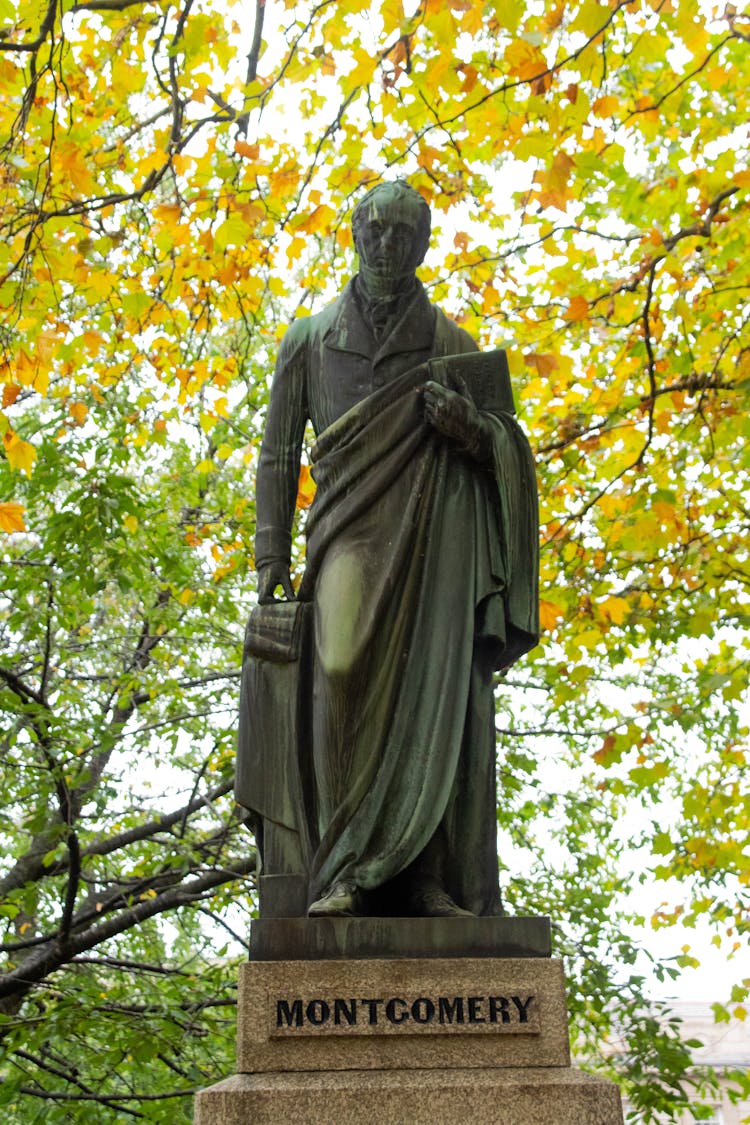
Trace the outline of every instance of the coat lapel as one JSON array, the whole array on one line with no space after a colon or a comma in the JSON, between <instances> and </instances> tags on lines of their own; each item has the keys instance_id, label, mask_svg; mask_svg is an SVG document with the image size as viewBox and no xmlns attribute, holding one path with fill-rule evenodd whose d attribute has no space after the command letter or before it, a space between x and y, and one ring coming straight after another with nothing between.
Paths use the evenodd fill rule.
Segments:
<instances>
[{"instance_id":1,"label":"coat lapel","mask_svg":"<svg viewBox=\"0 0 750 1125\"><path fill-rule=\"evenodd\" d=\"M435 329L435 311L429 301L422 285L418 282L415 294L392 329L377 347L373 364L377 364L391 355L432 349Z\"/></svg>"},{"instance_id":2,"label":"coat lapel","mask_svg":"<svg viewBox=\"0 0 750 1125\"><path fill-rule=\"evenodd\" d=\"M435 329L435 311L429 301L422 285L418 283L416 292L391 330L378 344L360 312L350 281L337 302L332 324L324 335L325 346L334 350L361 355L371 360L374 366L391 355L432 349Z\"/></svg>"},{"instance_id":3,"label":"coat lapel","mask_svg":"<svg viewBox=\"0 0 750 1125\"><path fill-rule=\"evenodd\" d=\"M332 322L324 335L324 343L330 349L364 356L372 360L377 348L375 340L360 312L353 291L351 280L337 301Z\"/></svg>"}]
</instances>

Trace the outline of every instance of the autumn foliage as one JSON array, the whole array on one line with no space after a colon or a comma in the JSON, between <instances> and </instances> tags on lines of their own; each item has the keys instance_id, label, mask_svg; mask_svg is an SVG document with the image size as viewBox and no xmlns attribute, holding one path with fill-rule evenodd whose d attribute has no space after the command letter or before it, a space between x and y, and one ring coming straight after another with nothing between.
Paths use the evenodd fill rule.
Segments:
<instances>
[{"instance_id":1,"label":"autumn foliage","mask_svg":"<svg viewBox=\"0 0 750 1125\"><path fill-rule=\"evenodd\" d=\"M537 455L541 502L543 644L498 688L501 860L509 910L553 915L569 973L577 1042L593 1063L614 1022L629 1045L619 1073L645 1114L684 1104L687 1054L675 1027L643 1037L649 985L642 980L652 926L703 925L730 958L750 925L747 768L748 489L750 20L733 6L693 0L488 0L355 0L243 4L223 0L0 0L0 435L0 679L2 772L0 916L5 924L3 1114L14 1121L190 1120L190 1091L232 1070L232 968L222 958L240 948L254 900L252 839L230 801L242 621L252 600L253 476L276 345L287 321L320 309L354 268L348 216L365 189L383 177L405 176L432 204L436 238L421 275L431 295L486 347L509 347L519 415ZM673 956L657 973L689 973L694 954L677 928ZM717 1013L742 1012L747 991L738 962L736 989ZM313 485L304 472L298 505L310 505Z\"/></svg>"}]
</instances>

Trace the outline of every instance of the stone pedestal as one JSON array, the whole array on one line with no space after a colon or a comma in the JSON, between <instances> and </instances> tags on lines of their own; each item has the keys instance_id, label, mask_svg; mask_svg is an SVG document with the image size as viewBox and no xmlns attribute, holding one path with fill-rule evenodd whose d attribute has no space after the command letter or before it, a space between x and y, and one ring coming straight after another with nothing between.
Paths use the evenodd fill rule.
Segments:
<instances>
[{"instance_id":1,"label":"stone pedestal","mask_svg":"<svg viewBox=\"0 0 750 1125\"><path fill-rule=\"evenodd\" d=\"M317 1073L238 1075L199 1093L196 1104L196 1125L329 1125L446 1125L450 1122L477 1125L622 1125L619 1091L612 1083L569 1069L526 1068L516 1071L467 1068L446 1070L321 1072Z\"/></svg>"},{"instance_id":2,"label":"stone pedestal","mask_svg":"<svg viewBox=\"0 0 750 1125\"><path fill-rule=\"evenodd\" d=\"M327 1125L411 1123L435 1125L452 1120L520 1125L622 1125L619 1091L613 1083L571 1069L562 966L546 954L550 930L546 919L483 919L299 920L269 920L255 927L251 943L258 957L277 947L295 955L289 960L255 959L241 968L238 1008L238 1075L198 1093L195 1125L250 1125L283 1121ZM368 957L372 926L382 925L377 945L396 955ZM512 947L515 956L487 956L488 945L504 952Z\"/></svg>"}]
</instances>

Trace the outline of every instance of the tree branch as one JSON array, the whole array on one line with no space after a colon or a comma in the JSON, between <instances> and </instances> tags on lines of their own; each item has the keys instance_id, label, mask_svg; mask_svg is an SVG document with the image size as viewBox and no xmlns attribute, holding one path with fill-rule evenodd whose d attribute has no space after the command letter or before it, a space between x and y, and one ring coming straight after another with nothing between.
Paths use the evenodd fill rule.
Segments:
<instances>
[{"instance_id":1,"label":"tree branch","mask_svg":"<svg viewBox=\"0 0 750 1125\"><path fill-rule=\"evenodd\" d=\"M31 688L26 684L11 670L0 667L0 679L4 680L8 687L25 703L33 702L42 707L46 708L46 704L42 696L35 690Z\"/></svg>"},{"instance_id":2,"label":"tree branch","mask_svg":"<svg viewBox=\"0 0 750 1125\"><path fill-rule=\"evenodd\" d=\"M149 4L158 4L158 0L81 0L72 7L71 11L76 12L81 10L98 11L110 11L119 12L135 6L143 6Z\"/></svg>"},{"instance_id":3,"label":"tree branch","mask_svg":"<svg viewBox=\"0 0 750 1125\"><path fill-rule=\"evenodd\" d=\"M262 35L265 11L265 0L256 0L255 22L252 42L250 51L248 57L248 62L246 78L246 86L256 79L257 69L262 42Z\"/></svg>"},{"instance_id":4,"label":"tree branch","mask_svg":"<svg viewBox=\"0 0 750 1125\"><path fill-rule=\"evenodd\" d=\"M92 842L83 851L84 856L109 854L133 843L144 840L170 828L179 822L184 823L185 819L208 803L225 795L233 788L233 778L225 781L208 792L205 796L199 795L181 808L111 837Z\"/></svg>"},{"instance_id":5,"label":"tree branch","mask_svg":"<svg viewBox=\"0 0 750 1125\"><path fill-rule=\"evenodd\" d=\"M141 972L167 976L191 976L192 974L184 970L149 964L104 956L96 958L82 957L73 957L68 964L73 965L88 965L103 966L123 971L128 973Z\"/></svg>"},{"instance_id":6,"label":"tree branch","mask_svg":"<svg viewBox=\"0 0 750 1125\"><path fill-rule=\"evenodd\" d=\"M57 0L48 0L48 6L37 38L31 42L21 43L8 43L0 40L0 50L24 52L35 54L42 45L54 27L57 8Z\"/></svg>"},{"instance_id":7,"label":"tree branch","mask_svg":"<svg viewBox=\"0 0 750 1125\"><path fill-rule=\"evenodd\" d=\"M65 940L57 939L28 957L23 964L0 977L0 999L6 999L25 994L37 983L77 956L149 919L177 908L198 902L216 888L255 872L256 860L253 856L236 861L233 869L224 868L214 869L188 882L183 882L153 897L126 907L111 918L80 933L73 933Z\"/></svg>"}]
</instances>

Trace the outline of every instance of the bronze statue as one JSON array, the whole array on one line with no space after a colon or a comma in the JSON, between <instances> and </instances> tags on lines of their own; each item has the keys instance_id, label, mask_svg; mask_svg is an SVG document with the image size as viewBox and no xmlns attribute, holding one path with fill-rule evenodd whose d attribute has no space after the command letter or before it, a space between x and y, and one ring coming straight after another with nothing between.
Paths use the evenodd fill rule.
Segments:
<instances>
[{"instance_id":1,"label":"bronze statue","mask_svg":"<svg viewBox=\"0 0 750 1125\"><path fill-rule=\"evenodd\" d=\"M415 273L428 248L431 210L419 194L401 181L375 186L354 209L353 232L361 270L324 312L293 322L280 345L257 476L256 559L259 601L248 626L244 661L237 785L238 800L253 812L268 896L262 914L305 913L312 916L500 914L498 883L493 672L508 667L537 641L537 506L534 467L528 443L515 420L504 352L480 353L471 337L430 303ZM291 534L304 430L309 419L316 436L312 470L318 489L308 517L306 569L296 597L290 579Z\"/></svg>"}]
</instances>

